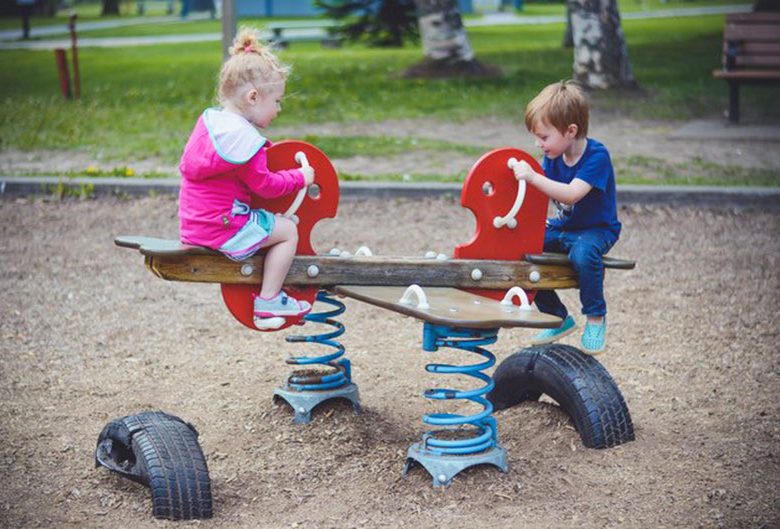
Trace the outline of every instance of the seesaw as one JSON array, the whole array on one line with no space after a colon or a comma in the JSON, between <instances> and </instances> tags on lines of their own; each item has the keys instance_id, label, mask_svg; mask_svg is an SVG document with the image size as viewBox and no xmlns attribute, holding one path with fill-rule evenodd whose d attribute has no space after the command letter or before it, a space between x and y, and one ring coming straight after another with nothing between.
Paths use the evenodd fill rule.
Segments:
<instances>
[{"instance_id":1,"label":"seesaw","mask_svg":"<svg viewBox=\"0 0 780 529\"><path fill-rule=\"evenodd\" d=\"M316 170L315 183L297 196L267 201L255 196L251 205L297 218L299 234L298 251L284 286L295 296L330 308L304 316L303 321L329 326L334 330L311 336L289 336L288 341L318 344L329 349L324 355L291 357L286 362L299 367L274 394L293 407L296 423L310 422L312 409L328 399L341 398L350 401L357 412L360 408L358 391L343 346L336 340L346 329L336 319L346 308L334 295L352 298L423 321L423 350L452 348L478 355L478 363L470 365L428 364L427 372L471 376L481 385L475 389L434 388L425 392L424 397L437 400L468 400L480 409L471 415L440 413L423 416L424 423L441 428L427 433L408 449L405 473L417 462L433 476L433 485L448 485L457 473L474 465L491 464L506 472L508 468L505 450L498 445L494 408L506 407L548 393L571 415L586 445L603 448L633 439L633 427L624 401L612 378L596 360L571 347L561 345L530 348L507 358L492 378L483 372L496 364L495 356L484 347L497 342L499 329L517 327L545 328L559 326L561 319L536 311L531 305L537 289L577 288L577 277L566 256L541 253L548 200L541 192L514 179L511 164L524 159L539 173L543 171L534 158L519 149L505 148L490 151L477 161L465 179L460 203L476 217L476 232L470 241L455 246L452 258L434 254L423 257L377 257L364 247L353 255L340 251L317 254L311 244L311 230L320 219L335 217L339 198L338 175L327 157L314 146L298 141L281 141L268 150L269 168L276 170L310 163ZM264 258L259 254L238 264L209 249L183 245L177 241L137 236L122 236L115 239L116 245L139 250L152 273L165 280L219 283L226 306L239 322L254 330L251 294L259 290ZM634 262L604 257L605 268L632 269ZM289 319L281 328L303 322ZM591 376L596 393L588 389Z\"/></svg>"}]
</instances>

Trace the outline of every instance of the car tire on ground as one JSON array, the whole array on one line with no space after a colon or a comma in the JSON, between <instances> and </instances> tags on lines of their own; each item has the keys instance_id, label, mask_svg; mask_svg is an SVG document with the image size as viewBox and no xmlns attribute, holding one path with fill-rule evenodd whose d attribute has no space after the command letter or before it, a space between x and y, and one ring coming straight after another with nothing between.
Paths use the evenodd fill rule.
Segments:
<instances>
[{"instance_id":1,"label":"car tire on ground","mask_svg":"<svg viewBox=\"0 0 780 529\"><path fill-rule=\"evenodd\" d=\"M557 344L552 344L526 348L508 357L499 365L494 374L495 387L487 396L497 410L505 409L525 401L536 401L543 393L555 400L571 418L585 446L591 448L609 448L634 440L635 436L630 414L619 388L607 371L595 358L572 346Z\"/></svg>"},{"instance_id":2,"label":"car tire on ground","mask_svg":"<svg viewBox=\"0 0 780 529\"><path fill-rule=\"evenodd\" d=\"M204 455L198 442L198 433L193 426L179 418L160 411L150 411L113 420L105 426L98 439L95 456L97 466L101 465L123 476L147 486L152 490L153 514L156 518L175 520L211 518L212 514L212 501L209 475Z\"/></svg>"}]
</instances>

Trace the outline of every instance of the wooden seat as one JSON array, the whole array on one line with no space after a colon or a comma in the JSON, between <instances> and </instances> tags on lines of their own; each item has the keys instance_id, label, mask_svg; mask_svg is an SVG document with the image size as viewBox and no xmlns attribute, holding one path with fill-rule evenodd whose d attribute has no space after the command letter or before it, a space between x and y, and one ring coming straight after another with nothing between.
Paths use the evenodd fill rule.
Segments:
<instances>
[{"instance_id":1,"label":"wooden seat","mask_svg":"<svg viewBox=\"0 0 780 529\"><path fill-rule=\"evenodd\" d=\"M203 247L184 244L177 240L164 239L151 237L139 236L118 236L114 241L116 245L121 247L139 250L142 255L151 256L172 256L195 255L222 255L220 252Z\"/></svg>"},{"instance_id":2,"label":"wooden seat","mask_svg":"<svg viewBox=\"0 0 780 529\"><path fill-rule=\"evenodd\" d=\"M403 304L399 302L407 287L391 286L368 286L340 285L333 288L335 292L342 295L434 324L465 328L491 328L514 327L549 328L559 327L562 320L555 316L542 313L535 309L520 311L517 306L503 305L498 301L480 296L458 289L446 287L427 287L423 289L430 307L426 309L418 308L416 304Z\"/></svg>"},{"instance_id":3,"label":"wooden seat","mask_svg":"<svg viewBox=\"0 0 780 529\"><path fill-rule=\"evenodd\" d=\"M540 254L530 254L525 256L525 260L530 263L540 265L555 265L570 266L571 262L566 254L547 252ZM603 263L605 268L628 270L634 269L636 265L635 261L604 256Z\"/></svg>"},{"instance_id":4,"label":"wooden seat","mask_svg":"<svg viewBox=\"0 0 780 529\"><path fill-rule=\"evenodd\" d=\"M723 68L713 71L713 77L728 81L730 90L729 103L729 120L733 123L739 123L739 88L741 84L775 84L780 82L780 12L756 12L752 13L729 15L726 20L723 44Z\"/></svg>"}]
</instances>

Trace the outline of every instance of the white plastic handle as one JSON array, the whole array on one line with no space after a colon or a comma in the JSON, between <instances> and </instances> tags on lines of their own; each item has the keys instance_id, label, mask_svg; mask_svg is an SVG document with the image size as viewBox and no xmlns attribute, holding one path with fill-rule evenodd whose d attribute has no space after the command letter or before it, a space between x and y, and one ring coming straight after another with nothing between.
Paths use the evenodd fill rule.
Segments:
<instances>
[{"instance_id":1,"label":"white plastic handle","mask_svg":"<svg viewBox=\"0 0 780 529\"><path fill-rule=\"evenodd\" d=\"M307 192L308 186L306 186L300 190L289 208L283 215L284 217L293 218L293 221L298 219L293 217L302 203ZM298 150L294 157L295 161L303 168L309 168L310 165L304 152Z\"/></svg>"},{"instance_id":2,"label":"white plastic handle","mask_svg":"<svg viewBox=\"0 0 780 529\"><path fill-rule=\"evenodd\" d=\"M356 251L354 255L357 256L373 256L373 254L371 250L366 246L360 246Z\"/></svg>"},{"instance_id":3,"label":"white plastic handle","mask_svg":"<svg viewBox=\"0 0 780 529\"><path fill-rule=\"evenodd\" d=\"M398 302L404 305L410 305L413 303L411 297L415 296L417 300L417 309L428 310L430 306L427 301L427 298L422 288L416 284L411 284L406 290Z\"/></svg>"},{"instance_id":4,"label":"white plastic handle","mask_svg":"<svg viewBox=\"0 0 780 529\"><path fill-rule=\"evenodd\" d=\"M519 298L521 303L519 309L519 310L524 311L529 311L533 309L530 304L526 293L521 287L515 286L508 290L506 294L500 303L501 305L510 306L514 305L513 301L515 297Z\"/></svg>"},{"instance_id":5,"label":"white plastic handle","mask_svg":"<svg viewBox=\"0 0 780 529\"><path fill-rule=\"evenodd\" d=\"M510 229L514 229L517 225L517 220L514 218L520 209L524 200L526 189L526 180L518 180L518 189L516 198L512 207L505 217L495 217L493 222L495 228L499 229L505 225ZM509 159L507 164L509 169L513 170L514 166L520 163L516 158L513 157Z\"/></svg>"}]
</instances>

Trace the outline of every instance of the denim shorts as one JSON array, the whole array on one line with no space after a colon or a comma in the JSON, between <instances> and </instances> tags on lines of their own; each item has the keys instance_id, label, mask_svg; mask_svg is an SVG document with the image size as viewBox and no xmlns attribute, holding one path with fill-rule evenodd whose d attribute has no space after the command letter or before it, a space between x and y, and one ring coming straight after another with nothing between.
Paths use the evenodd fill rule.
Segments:
<instances>
[{"instance_id":1,"label":"denim shorts","mask_svg":"<svg viewBox=\"0 0 780 529\"><path fill-rule=\"evenodd\" d=\"M263 209L247 210L248 221L235 235L221 246L218 250L232 260L239 261L247 258L255 254L267 240L275 227L275 215Z\"/></svg>"}]
</instances>

